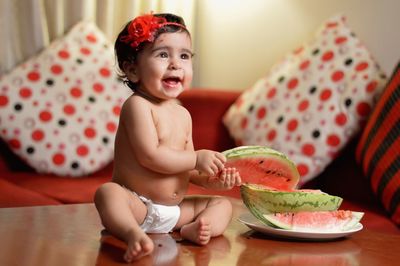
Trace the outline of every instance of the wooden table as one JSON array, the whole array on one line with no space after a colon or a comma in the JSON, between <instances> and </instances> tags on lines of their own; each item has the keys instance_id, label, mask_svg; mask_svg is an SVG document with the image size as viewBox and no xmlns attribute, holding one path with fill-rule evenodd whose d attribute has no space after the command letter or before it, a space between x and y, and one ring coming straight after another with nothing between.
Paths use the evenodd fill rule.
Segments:
<instances>
[{"instance_id":1,"label":"wooden table","mask_svg":"<svg viewBox=\"0 0 400 266\"><path fill-rule=\"evenodd\" d=\"M201 247L181 240L178 234L152 235L156 247L154 253L132 264L135 265L247 265L251 266L260 265L372 265L400 265L400 236L379 233L365 229L346 238L327 242L305 242L274 239L268 236L254 231L237 221L237 217L246 211L240 200L232 199L234 207L234 218L223 236L212 239L208 245ZM10 208L0 209L0 237L1 241L0 256L0 265L38 265L42 266L49 265L84 265L126 265L122 260L125 244L110 236L101 235L102 227L97 213L93 204L79 204L74 205Z\"/></svg>"}]
</instances>

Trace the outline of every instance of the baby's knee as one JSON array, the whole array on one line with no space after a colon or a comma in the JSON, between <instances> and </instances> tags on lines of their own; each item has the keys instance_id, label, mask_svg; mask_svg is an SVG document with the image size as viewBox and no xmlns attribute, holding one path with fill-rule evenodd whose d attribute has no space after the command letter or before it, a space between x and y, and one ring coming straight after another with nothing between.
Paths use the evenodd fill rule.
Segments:
<instances>
[{"instance_id":1,"label":"baby's knee","mask_svg":"<svg viewBox=\"0 0 400 266\"><path fill-rule=\"evenodd\" d=\"M122 188L120 185L112 182L108 182L101 185L96 191L94 197L94 203L97 205L102 203L106 199L111 198L120 193Z\"/></svg>"},{"instance_id":2,"label":"baby's knee","mask_svg":"<svg viewBox=\"0 0 400 266\"><path fill-rule=\"evenodd\" d=\"M223 197L215 197L211 200L214 201L214 204L218 205L221 210L225 213L227 214L231 214L233 209L231 201L227 198Z\"/></svg>"}]
</instances>

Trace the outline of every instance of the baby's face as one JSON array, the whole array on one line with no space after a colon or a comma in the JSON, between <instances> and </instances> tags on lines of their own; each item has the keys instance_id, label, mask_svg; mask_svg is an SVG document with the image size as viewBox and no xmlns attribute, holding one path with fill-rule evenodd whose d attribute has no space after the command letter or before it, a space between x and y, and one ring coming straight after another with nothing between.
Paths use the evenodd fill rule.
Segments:
<instances>
[{"instance_id":1,"label":"baby's face","mask_svg":"<svg viewBox=\"0 0 400 266\"><path fill-rule=\"evenodd\" d=\"M177 32L175 33L163 33L156 39L154 43L147 45L138 56L135 69L136 75L139 81L139 90L152 96L162 100L176 98L184 89L189 87L191 83L193 74L192 61L192 45L190 36L185 32Z\"/></svg>"}]
</instances>

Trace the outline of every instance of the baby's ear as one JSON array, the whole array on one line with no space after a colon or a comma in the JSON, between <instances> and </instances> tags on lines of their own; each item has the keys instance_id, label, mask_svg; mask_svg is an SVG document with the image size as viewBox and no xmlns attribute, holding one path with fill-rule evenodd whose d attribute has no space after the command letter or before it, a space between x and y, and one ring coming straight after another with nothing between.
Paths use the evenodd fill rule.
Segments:
<instances>
[{"instance_id":1,"label":"baby's ear","mask_svg":"<svg viewBox=\"0 0 400 266\"><path fill-rule=\"evenodd\" d=\"M134 83L138 82L139 80L139 78L136 71L136 65L132 63L128 62L124 62L123 65L123 70L126 75L128 79Z\"/></svg>"}]
</instances>

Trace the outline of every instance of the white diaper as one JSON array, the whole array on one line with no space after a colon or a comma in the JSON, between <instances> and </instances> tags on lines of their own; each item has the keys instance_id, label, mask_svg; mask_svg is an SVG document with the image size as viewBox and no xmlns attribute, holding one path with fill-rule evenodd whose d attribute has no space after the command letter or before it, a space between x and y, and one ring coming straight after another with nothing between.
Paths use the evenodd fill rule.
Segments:
<instances>
[{"instance_id":1,"label":"white diaper","mask_svg":"<svg viewBox=\"0 0 400 266\"><path fill-rule=\"evenodd\" d=\"M154 203L151 200L139 195L138 196L136 192L130 191L134 194L139 197L140 200L146 204L147 208L147 214L144 221L140 226L144 232L149 233L167 233L171 232L177 223L180 216L180 207L176 205L172 206L168 206Z\"/></svg>"}]
</instances>

